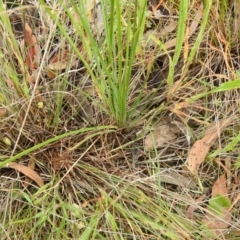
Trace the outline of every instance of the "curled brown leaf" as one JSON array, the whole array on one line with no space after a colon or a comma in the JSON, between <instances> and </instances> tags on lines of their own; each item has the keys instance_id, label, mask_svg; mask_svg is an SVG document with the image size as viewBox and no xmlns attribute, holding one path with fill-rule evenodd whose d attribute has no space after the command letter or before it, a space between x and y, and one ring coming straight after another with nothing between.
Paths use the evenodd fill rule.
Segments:
<instances>
[{"instance_id":1,"label":"curled brown leaf","mask_svg":"<svg viewBox=\"0 0 240 240\"><path fill-rule=\"evenodd\" d=\"M22 173L26 176L30 178L35 181L38 185L40 187L44 186L44 183L42 179L35 171L28 167L20 164L14 163L10 163L6 166L8 167L16 170Z\"/></svg>"},{"instance_id":2,"label":"curled brown leaf","mask_svg":"<svg viewBox=\"0 0 240 240\"><path fill-rule=\"evenodd\" d=\"M36 37L33 33L31 28L30 27L26 22L25 24L24 35L24 39L26 50L26 65L32 70L36 69L39 65L40 61L40 49L37 43L37 41Z\"/></svg>"},{"instance_id":3,"label":"curled brown leaf","mask_svg":"<svg viewBox=\"0 0 240 240\"><path fill-rule=\"evenodd\" d=\"M232 119L227 119L222 121L217 125L215 125L211 127L206 131L205 136L201 139L196 141L192 147L190 151L188 156L187 163L188 168L193 174L197 174L199 168L201 163L205 160L205 158L208 153L210 148L218 137L221 132L232 122Z\"/></svg>"}]
</instances>

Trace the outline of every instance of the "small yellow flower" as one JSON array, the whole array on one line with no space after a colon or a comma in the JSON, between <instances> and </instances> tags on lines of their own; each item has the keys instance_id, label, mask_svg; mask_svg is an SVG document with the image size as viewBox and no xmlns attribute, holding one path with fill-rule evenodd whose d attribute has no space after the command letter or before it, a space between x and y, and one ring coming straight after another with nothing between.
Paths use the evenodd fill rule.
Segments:
<instances>
[{"instance_id":1,"label":"small yellow flower","mask_svg":"<svg viewBox=\"0 0 240 240\"><path fill-rule=\"evenodd\" d=\"M44 105L43 102L38 102L38 108L41 109L42 109Z\"/></svg>"}]
</instances>

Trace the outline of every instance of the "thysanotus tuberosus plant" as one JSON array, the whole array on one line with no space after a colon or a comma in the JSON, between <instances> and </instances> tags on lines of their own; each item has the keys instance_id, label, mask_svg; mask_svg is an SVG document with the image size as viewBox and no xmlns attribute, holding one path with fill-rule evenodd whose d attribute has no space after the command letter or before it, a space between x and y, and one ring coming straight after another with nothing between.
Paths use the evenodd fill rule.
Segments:
<instances>
[{"instance_id":1,"label":"thysanotus tuberosus plant","mask_svg":"<svg viewBox=\"0 0 240 240\"><path fill-rule=\"evenodd\" d=\"M0 70L0 239L237 239L239 235L238 187L239 149L239 50L239 4L235 1L168 0L164 1L118 0L69 0L41 1L30 0L26 1L0 1Z\"/></svg>"}]
</instances>

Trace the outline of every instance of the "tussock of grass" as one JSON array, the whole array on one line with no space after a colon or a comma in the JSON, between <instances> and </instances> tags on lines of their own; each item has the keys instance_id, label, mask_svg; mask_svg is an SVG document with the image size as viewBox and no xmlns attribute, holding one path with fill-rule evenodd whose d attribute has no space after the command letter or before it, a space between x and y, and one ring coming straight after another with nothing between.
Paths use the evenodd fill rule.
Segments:
<instances>
[{"instance_id":1,"label":"tussock of grass","mask_svg":"<svg viewBox=\"0 0 240 240\"><path fill-rule=\"evenodd\" d=\"M225 171L228 178L229 197L232 203L238 194L237 171L239 167L239 72L239 53L238 5L233 1L202 1L191 1L164 1L161 5L162 14L159 21L154 1L103 1L95 7L95 1L39 1L30 1L11 9L0 2L0 29L3 34L0 43L0 220L0 239L182 239L233 239L239 234L238 219L238 203L232 206L232 218L228 228L213 232L201 223L208 212L208 201L214 180ZM204 135L207 126L218 122L225 118L233 118L233 123L223 133L216 144L211 149L206 161L201 165L198 176L194 179L186 168L186 158L193 143ZM182 131L177 138L162 148L147 152L144 149L144 139L152 127L168 115L171 122L182 122ZM37 39L41 52L41 64L33 71L26 66L25 56L28 49L20 47L24 34L24 22L28 23ZM34 168L46 185L39 189L33 181L29 183L22 174L8 168L7 163L14 162L28 166L30 158L36 164ZM67 49L68 59L62 59L64 68L49 72L49 65L55 55L63 56ZM189 186L183 186L175 180L180 176L192 180ZM189 206L195 207L194 219L187 218ZM165 175L172 178L174 183L167 181ZM183 103L188 103L188 107L178 107ZM205 194L201 203L196 202Z\"/></svg>"}]
</instances>

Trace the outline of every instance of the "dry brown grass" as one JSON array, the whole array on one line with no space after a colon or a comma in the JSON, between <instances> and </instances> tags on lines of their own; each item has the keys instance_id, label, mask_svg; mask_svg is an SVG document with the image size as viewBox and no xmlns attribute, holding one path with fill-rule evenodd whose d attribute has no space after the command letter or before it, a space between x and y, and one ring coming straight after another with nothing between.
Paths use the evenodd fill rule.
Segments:
<instances>
[{"instance_id":1,"label":"dry brown grass","mask_svg":"<svg viewBox=\"0 0 240 240\"><path fill-rule=\"evenodd\" d=\"M176 66L173 78L169 81L169 58L173 58L178 17L178 5L173 1L164 1L161 6L163 16L159 20L149 15L141 50L138 54L133 65L132 78L129 94L129 109L137 107L126 127L119 128L113 127L116 123L109 113L99 92L86 68L71 48L69 43L54 22L42 8L36 8L37 2L32 1L30 5L9 10L4 13L10 20L15 39L9 38L11 32L1 17L1 30L5 33L0 43L1 56L0 109L0 163L20 154L16 162L23 165L28 166L30 159L36 161L33 170L44 180L45 186L38 190L34 182L27 181L25 175L9 168L0 168L0 210L2 214L0 231L1 239L29 239L34 237L42 240L46 236L58 239L101 239L173 239L177 237L181 239L214 239L214 233L205 228L201 221L209 212L208 206L212 188L218 177L225 173L232 218L223 220L228 221L225 228L214 232L220 239L236 239L239 234L239 175L234 163L239 162L239 146L238 142L239 124L239 89L206 94L225 83L239 78L239 18L236 13L233 18L225 18L239 11L239 5L233 1L212 4L207 26L200 45L192 61L188 63L184 56L192 51L202 25L193 25L201 11L199 1L192 1L188 14L188 24L183 51ZM196 140L202 138L209 126L218 125L221 119L233 118L232 124L227 127L211 147L209 153L199 169L196 177L188 171L186 161L189 151ZM23 57L13 50L23 38L23 19L32 27L44 57L37 70L30 70L24 63ZM176 138L165 144L150 151L145 151L144 140L153 127L166 118L181 128ZM87 51L62 5L53 1L51 7L59 12L59 20L65 27L81 53L92 68L96 67L96 63L91 62ZM68 48L71 61L66 61L66 66L53 72L49 73L49 63L54 63L53 57L57 55L64 62L65 48ZM83 132L74 133L36 148L40 144L63 134L85 128ZM166 43L166 52L162 51L155 37ZM223 150L234 138L236 143L229 151ZM206 92L202 98L189 102L190 98ZM28 153L20 155L29 148L33 149ZM152 15L156 11L149 6ZM103 43L100 50L106 49ZM135 101L139 97L138 107ZM190 208L194 209L189 215ZM152 34L152 38L145 37ZM16 80L11 78L15 74Z\"/></svg>"}]
</instances>

